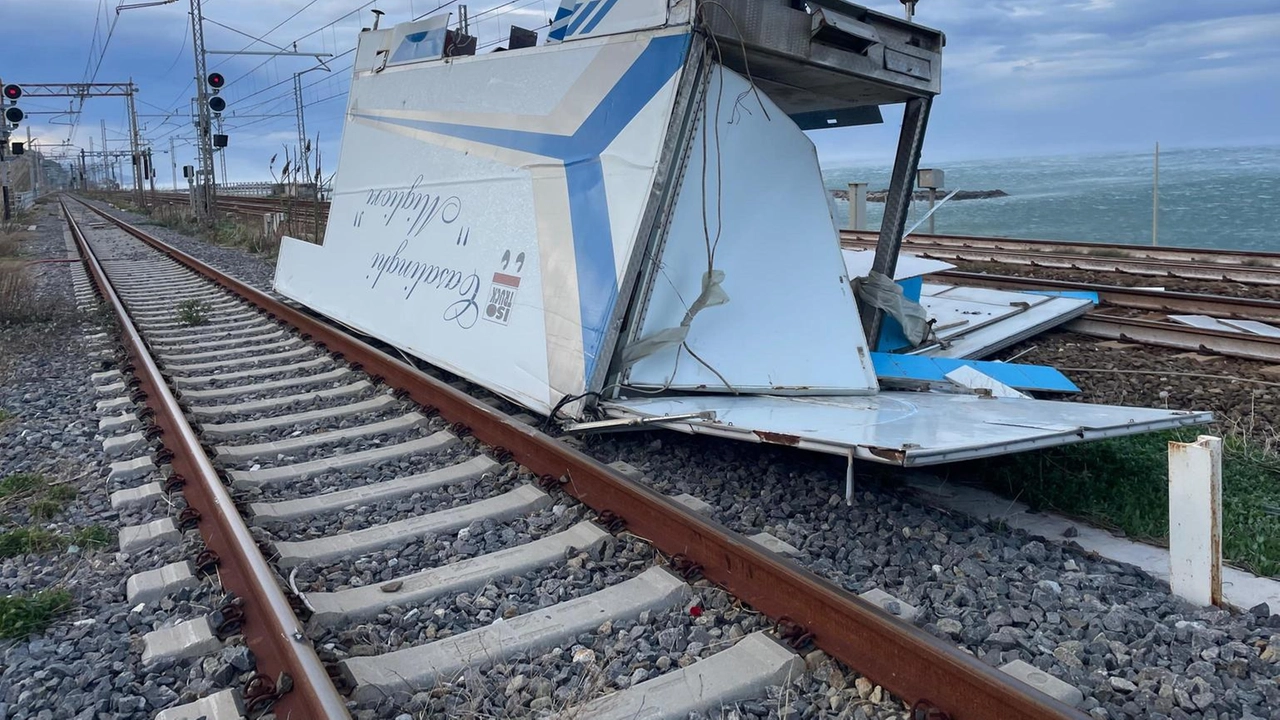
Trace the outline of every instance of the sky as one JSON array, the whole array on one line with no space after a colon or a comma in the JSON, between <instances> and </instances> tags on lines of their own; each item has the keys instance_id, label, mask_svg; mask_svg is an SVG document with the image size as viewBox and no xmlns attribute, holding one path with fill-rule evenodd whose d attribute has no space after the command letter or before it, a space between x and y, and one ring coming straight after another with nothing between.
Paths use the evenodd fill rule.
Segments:
<instances>
[{"instance_id":1,"label":"sky","mask_svg":"<svg viewBox=\"0 0 1280 720\"><path fill-rule=\"evenodd\" d=\"M935 101L925 147L925 164L972 159L1146 151L1158 140L1163 148L1280 144L1280 6L1269 0L920 0L915 21L944 31L943 92ZM336 163L351 56L359 29L372 23L372 8L386 11L385 23L405 22L431 11L440 0L204 0L205 42L208 51L275 50L250 38L260 37L279 47L332 55L325 71L314 58L253 55L209 55L209 67L226 75L227 178L232 182L269 179L283 164L284 146L297 146L292 73L302 72L307 136L318 140L326 175ZM155 149L158 185L171 184L171 156L179 168L196 161L188 109L195 89L188 0L115 11L118 3L140 4L146 0L0 0L0 80L21 83L134 81L143 134ZM29 99L20 104L30 116L16 139L25 139L27 125L43 147L65 144L64 152L101 147L104 122L109 148L127 148L128 126L124 98L98 98L87 101L73 126L66 99ZM886 108L884 125L816 131L810 134L826 166L891 164L901 108ZM504 37L510 24L541 27L554 12L557 0L469 0L472 26L482 43ZM863 4L899 16L904 11L898 0L877 0Z\"/></svg>"}]
</instances>

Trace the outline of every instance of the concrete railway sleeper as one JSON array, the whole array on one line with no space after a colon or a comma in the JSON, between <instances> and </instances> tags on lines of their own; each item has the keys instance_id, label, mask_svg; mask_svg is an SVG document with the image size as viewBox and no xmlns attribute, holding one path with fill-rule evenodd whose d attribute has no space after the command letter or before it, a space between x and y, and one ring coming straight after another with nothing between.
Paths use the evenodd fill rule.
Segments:
<instances>
[{"instance_id":1,"label":"concrete railway sleeper","mask_svg":"<svg viewBox=\"0 0 1280 720\"><path fill-rule=\"evenodd\" d=\"M138 532L139 541L158 542L198 526L211 546L231 541L217 523L236 523L236 549L218 548L224 580L246 599L243 629L274 689L277 712L315 718L365 716L407 706L443 713L465 707L467 678L499 661L529 668L509 683L510 713L594 717L683 717L744 701L771 702L768 691L804 673L813 645L886 688L914 718L1080 718L1082 714L883 611L877 600L858 598L764 548L786 548L767 536L746 538L430 376L114 220L82 241L137 350L132 365L149 403L168 398L154 417L159 434L179 475L166 489L213 496L208 503L189 497L192 510ZM191 291L193 277L227 289L208 325L163 321L166 286ZM678 642L685 654L649 669L628 666L632 645L669 649ZM180 631L195 644L207 641L206 619L195 618ZM135 331L127 316L133 303L146 303L151 323ZM532 660L551 651L564 665L544 668ZM144 257L150 269L144 278L126 270ZM148 341L164 346L159 361L144 353ZM274 636L255 638L273 611ZM69 222L89 214L79 205L67 208ZM340 696L320 663L321 656L346 695ZM186 578L180 568L159 570L160 576ZM295 614L280 588L290 586ZM292 690L274 681L288 674Z\"/></svg>"}]
</instances>

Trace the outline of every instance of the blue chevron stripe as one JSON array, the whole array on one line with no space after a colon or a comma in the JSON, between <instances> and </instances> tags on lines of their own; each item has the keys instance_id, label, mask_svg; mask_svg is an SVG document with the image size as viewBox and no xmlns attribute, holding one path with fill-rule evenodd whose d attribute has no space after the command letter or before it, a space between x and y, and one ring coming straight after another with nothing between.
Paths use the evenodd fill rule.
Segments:
<instances>
[{"instance_id":1,"label":"blue chevron stripe","mask_svg":"<svg viewBox=\"0 0 1280 720\"><path fill-rule=\"evenodd\" d=\"M617 279L608 203L600 155L684 64L691 35L679 34L652 38L644 50L572 135L566 135L379 116L376 111L354 114L364 118L559 160L565 167L577 272L586 379L592 377L617 297Z\"/></svg>"}]
</instances>

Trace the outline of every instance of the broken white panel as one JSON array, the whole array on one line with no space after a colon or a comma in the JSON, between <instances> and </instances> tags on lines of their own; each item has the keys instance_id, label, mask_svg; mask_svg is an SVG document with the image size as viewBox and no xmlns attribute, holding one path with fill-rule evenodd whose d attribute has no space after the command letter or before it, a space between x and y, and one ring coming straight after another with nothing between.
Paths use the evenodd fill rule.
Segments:
<instances>
[{"instance_id":1,"label":"broken white panel","mask_svg":"<svg viewBox=\"0 0 1280 720\"><path fill-rule=\"evenodd\" d=\"M1194 443L1168 442L1169 481L1169 518L1170 584L1173 593L1199 605L1217 605L1221 604L1222 546L1222 439L1203 435Z\"/></svg>"},{"instance_id":2,"label":"broken white panel","mask_svg":"<svg viewBox=\"0 0 1280 720\"><path fill-rule=\"evenodd\" d=\"M921 257L906 253L900 253L892 280L896 281L954 269L955 265L944 261ZM866 277L872 269L875 251L870 249L841 249L845 266L851 278Z\"/></svg>"},{"instance_id":3,"label":"broken white panel","mask_svg":"<svg viewBox=\"0 0 1280 720\"><path fill-rule=\"evenodd\" d=\"M1003 383L988 375L968 366L961 366L947 373L945 377L959 387L975 391L979 391L978 394L987 394L993 397L1010 398L1021 398L1025 399L1029 397L1012 387Z\"/></svg>"},{"instance_id":4,"label":"broken white panel","mask_svg":"<svg viewBox=\"0 0 1280 720\"><path fill-rule=\"evenodd\" d=\"M717 415L714 421L659 421L654 424L684 432L710 435L743 441L781 444L827 453L904 466L945 463L1212 422L1212 413L1112 406L1015 398L983 398L971 395L916 392L882 392L874 396L808 397L687 395L683 396L621 399L601 405L609 415L621 417L650 417L712 411Z\"/></svg>"},{"instance_id":5,"label":"broken white panel","mask_svg":"<svg viewBox=\"0 0 1280 720\"><path fill-rule=\"evenodd\" d=\"M1221 319L1203 315L1168 315L1169 319L1175 322L1200 329L1222 332L1241 333L1267 337L1280 338L1280 329L1265 323L1251 320Z\"/></svg>"},{"instance_id":6,"label":"broken white panel","mask_svg":"<svg viewBox=\"0 0 1280 720\"><path fill-rule=\"evenodd\" d=\"M893 279L904 282L906 278L917 278L923 275L946 272L946 270L954 270L956 266L941 260L935 260L903 252L897 258L897 264L893 270ZM858 250L842 249L841 254L845 256L845 266L851 278L865 278L872 270L872 264L876 257L876 250Z\"/></svg>"},{"instance_id":7,"label":"broken white panel","mask_svg":"<svg viewBox=\"0 0 1280 720\"><path fill-rule=\"evenodd\" d=\"M935 322L935 333L944 342L942 347L928 346L917 353L930 356L974 359L981 358L1078 317L1094 306L1090 300L1076 297L1061 297L966 286L952 286L925 282L920 302Z\"/></svg>"},{"instance_id":8,"label":"broken white panel","mask_svg":"<svg viewBox=\"0 0 1280 720\"><path fill-rule=\"evenodd\" d=\"M1168 317L1171 321L1199 329L1223 332L1241 332L1240 328L1235 328L1224 324L1217 319L1206 315L1169 315Z\"/></svg>"},{"instance_id":9,"label":"broken white panel","mask_svg":"<svg viewBox=\"0 0 1280 720\"><path fill-rule=\"evenodd\" d=\"M1280 338L1280 328L1259 321L1251 320L1229 319L1223 319L1221 322L1226 325L1249 333L1261 336L1276 338Z\"/></svg>"},{"instance_id":10,"label":"broken white panel","mask_svg":"<svg viewBox=\"0 0 1280 720\"><path fill-rule=\"evenodd\" d=\"M729 385L737 391L785 394L871 394L878 387L831 214L815 149L808 137L764 93L755 94L745 77L716 67L702 105L703 118L693 135L684 178L648 284L649 292L638 327L628 328L622 361L634 363L622 374L622 383L635 387L722 391ZM709 269L724 275L720 287L728 302L706 306L687 323L687 335L659 347L651 347L680 328L701 294ZM714 107L723 104L717 120Z\"/></svg>"},{"instance_id":11,"label":"broken white panel","mask_svg":"<svg viewBox=\"0 0 1280 720\"><path fill-rule=\"evenodd\" d=\"M571 43L392 66L377 74L362 64L355 69L329 221L322 246L286 237L280 250L274 286L282 295L546 415L565 395L581 395L603 367L622 309L618 293L634 270L635 247L660 161L691 36L677 29L593 38ZM361 43L360 64L368 59Z\"/></svg>"}]
</instances>

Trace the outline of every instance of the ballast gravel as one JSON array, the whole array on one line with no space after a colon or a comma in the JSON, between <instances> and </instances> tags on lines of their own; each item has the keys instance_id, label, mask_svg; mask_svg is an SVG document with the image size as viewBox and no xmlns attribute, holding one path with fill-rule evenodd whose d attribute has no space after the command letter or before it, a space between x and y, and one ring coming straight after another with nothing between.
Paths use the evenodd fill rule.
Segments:
<instances>
[{"instance_id":1,"label":"ballast gravel","mask_svg":"<svg viewBox=\"0 0 1280 720\"><path fill-rule=\"evenodd\" d=\"M304 518L285 521L263 518L262 524L271 538L280 540L298 541L346 533L430 514L480 501L500 495L528 482L533 478L522 476L513 464L504 470L485 474L429 491L414 493L405 497L371 503L354 503L333 512L315 513Z\"/></svg>"},{"instance_id":2,"label":"ballast gravel","mask_svg":"<svg viewBox=\"0 0 1280 720\"><path fill-rule=\"evenodd\" d=\"M690 493L710 503L714 518L740 532L768 531L803 551L795 560L855 593L878 588L922 610L916 623L935 636L951 640L994 667L1019 658L1080 689L1086 697L1081 708L1095 718L1280 718L1280 617L1264 606L1243 614L1192 606L1170 595L1167 585L1130 566L1101 559L1068 546L985 525L923 505L896 486L865 483L850 508L843 501L844 463L819 456L692 437L648 434L601 439L589 449L602 460L623 460L646 472L646 482L665 494Z\"/></svg>"}]
</instances>

